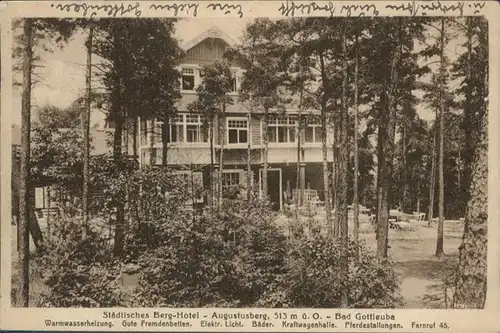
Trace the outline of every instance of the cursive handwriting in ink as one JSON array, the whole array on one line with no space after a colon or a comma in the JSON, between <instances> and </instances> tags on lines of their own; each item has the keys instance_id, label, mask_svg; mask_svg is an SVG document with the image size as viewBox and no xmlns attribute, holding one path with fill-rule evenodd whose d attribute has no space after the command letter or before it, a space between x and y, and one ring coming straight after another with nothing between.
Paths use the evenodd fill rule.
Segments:
<instances>
[{"instance_id":1,"label":"cursive handwriting in ink","mask_svg":"<svg viewBox=\"0 0 500 333\"><path fill-rule=\"evenodd\" d=\"M475 2L473 5L469 4L470 9L471 8L474 7L474 15L475 15L481 12L481 11L484 7L486 3L485 2L479 3Z\"/></svg>"},{"instance_id":2,"label":"cursive handwriting in ink","mask_svg":"<svg viewBox=\"0 0 500 333\"><path fill-rule=\"evenodd\" d=\"M458 10L459 16L463 16L464 12L464 3L460 1L450 4L451 5L441 3L440 1L434 1L430 4L421 4L420 7L422 11L422 15L427 15L427 11L439 11L444 14L445 14L449 12L457 12Z\"/></svg>"},{"instance_id":3,"label":"cursive handwriting in ink","mask_svg":"<svg viewBox=\"0 0 500 333\"><path fill-rule=\"evenodd\" d=\"M198 4L186 3L180 3L182 4L174 3L170 3L168 4L154 4L150 5L150 9L157 10L163 10L172 11L174 15L175 16L177 16L180 12L184 12L187 14L185 15L190 15L192 9L192 13L193 17L197 17L199 5Z\"/></svg>"},{"instance_id":4,"label":"cursive handwriting in ink","mask_svg":"<svg viewBox=\"0 0 500 333\"><path fill-rule=\"evenodd\" d=\"M408 2L397 5L386 5L386 9L396 10L397 11L407 11L411 16L415 16L419 14L424 16L431 12L438 12L438 14L446 14L450 12L462 17L464 14L464 1L451 1L444 3L440 1L426 1L420 4L416 3L418 2L414 0Z\"/></svg>"},{"instance_id":5,"label":"cursive handwriting in ink","mask_svg":"<svg viewBox=\"0 0 500 333\"><path fill-rule=\"evenodd\" d=\"M315 2L311 2L308 4L295 4L293 1L289 2L288 0L284 3L282 2L281 6L278 10L282 16L288 17L289 16L295 16L295 12L296 10L303 14L309 14L320 11L325 11L330 13L330 16L333 16L335 12L335 6L331 1L323 5L318 4Z\"/></svg>"},{"instance_id":6,"label":"cursive handwriting in ink","mask_svg":"<svg viewBox=\"0 0 500 333\"><path fill-rule=\"evenodd\" d=\"M358 15L359 16L364 16L367 14L364 12L371 12L371 15L376 16L380 15L379 14L379 10L378 12L376 5L372 4L367 4L363 5L342 5L341 10L341 14L345 13L347 17L349 17L353 14L353 10L355 15L357 11L360 11Z\"/></svg>"},{"instance_id":7,"label":"cursive handwriting in ink","mask_svg":"<svg viewBox=\"0 0 500 333\"><path fill-rule=\"evenodd\" d=\"M226 15L231 14L233 10L237 11L236 13L241 19L243 16L243 9L241 5L228 4L212 3L211 3L206 6L207 9L218 10L223 11L225 16Z\"/></svg>"},{"instance_id":8,"label":"cursive handwriting in ink","mask_svg":"<svg viewBox=\"0 0 500 333\"><path fill-rule=\"evenodd\" d=\"M135 5L129 4L126 7L123 3L119 4L110 5L112 4L102 5L88 4L84 2L82 3L60 4L51 4L51 7L59 10L68 12L72 11L76 13L82 12L83 16L92 18L98 15L99 12L104 12L110 17L124 16L129 13L133 13L134 16L139 17L142 15L142 12L138 1Z\"/></svg>"},{"instance_id":9,"label":"cursive handwriting in ink","mask_svg":"<svg viewBox=\"0 0 500 333\"><path fill-rule=\"evenodd\" d=\"M394 10L399 11L408 11L411 16L415 16L418 14L419 10L419 5L415 2L417 1L410 1L406 3L402 3L398 5L386 5L386 9Z\"/></svg>"}]
</instances>

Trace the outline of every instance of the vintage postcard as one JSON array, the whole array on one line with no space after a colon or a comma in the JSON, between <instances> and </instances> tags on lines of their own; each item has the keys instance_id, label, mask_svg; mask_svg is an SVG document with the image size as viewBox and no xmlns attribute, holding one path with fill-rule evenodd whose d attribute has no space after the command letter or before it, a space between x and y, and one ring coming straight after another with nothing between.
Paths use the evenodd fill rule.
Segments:
<instances>
[{"instance_id":1,"label":"vintage postcard","mask_svg":"<svg viewBox=\"0 0 500 333\"><path fill-rule=\"evenodd\" d=\"M495 1L157 1L36 1L1 2L1 330L169 331L491 332L500 330L500 230L499 85L499 3Z\"/></svg>"}]
</instances>

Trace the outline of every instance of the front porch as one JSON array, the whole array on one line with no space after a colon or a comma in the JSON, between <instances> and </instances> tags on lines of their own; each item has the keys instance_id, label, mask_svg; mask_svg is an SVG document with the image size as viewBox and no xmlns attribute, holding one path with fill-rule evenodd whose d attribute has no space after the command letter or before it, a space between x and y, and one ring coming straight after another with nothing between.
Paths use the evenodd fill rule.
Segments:
<instances>
[{"instance_id":1,"label":"front porch","mask_svg":"<svg viewBox=\"0 0 500 333\"><path fill-rule=\"evenodd\" d=\"M267 170L267 190L269 199L277 211L283 211L296 204L296 200L299 199L299 206L309 205L311 203L321 206L324 202L324 189L322 164L318 163L301 163L298 173L296 164L269 164ZM237 186L240 190L241 195L246 195L246 190L249 183L247 181L247 171L245 166L240 164L234 165L225 165L223 171L223 177L222 186L226 189ZM250 183L254 189L258 191L259 195L263 194L264 169L263 164L251 165L251 178ZM218 166L214 167L214 178L217 178L218 170Z\"/></svg>"}]
</instances>

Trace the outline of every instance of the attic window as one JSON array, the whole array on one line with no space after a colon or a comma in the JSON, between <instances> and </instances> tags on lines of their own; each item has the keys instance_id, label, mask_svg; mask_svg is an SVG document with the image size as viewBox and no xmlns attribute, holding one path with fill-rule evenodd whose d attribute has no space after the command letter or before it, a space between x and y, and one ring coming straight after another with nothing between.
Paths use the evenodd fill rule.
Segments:
<instances>
[{"instance_id":1,"label":"attic window","mask_svg":"<svg viewBox=\"0 0 500 333\"><path fill-rule=\"evenodd\" d=\"M182 69L182 90L194 90L195 79L194 70L195 69L189 68L186 68Z\"/></svg>"},{"instance_id":2,"label":"attic window","mask_svg":"<svg viewBox=\"0 0 500 333\"><path fill-rule=\"evenodd\" d=\"M232 92L236 92L237 90L237 81L236 77L232 77L231 82L231 90Z\"/></svg>"},{"instance_id":3,"label":"attic window","mask_svg":"<svg viewBox=\"0 0 500 333\"><path fill-rule=\"evenodd\" d=\"M238 90L238 77L237 79L238 74L236 70L232 70L231 73L231 92L237 92Z\"/></svg>"}]
</instances>

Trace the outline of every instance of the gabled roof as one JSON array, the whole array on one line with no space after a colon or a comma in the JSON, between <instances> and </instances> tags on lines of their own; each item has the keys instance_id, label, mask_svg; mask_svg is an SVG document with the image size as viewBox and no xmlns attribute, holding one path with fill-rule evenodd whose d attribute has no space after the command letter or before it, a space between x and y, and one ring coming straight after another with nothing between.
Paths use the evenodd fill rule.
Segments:
<instances>
[{"instance_id":1,"label":"gabled roof","mask_svg":"<svg viewBox=\"0 0 500 333\"><path fill-rule=\"evenodd\" d=\"M181 46L184 51L187 51L203 41L208 38L216 38L221 39L225 42L232 47L236 45L236 41L229 36L219 28L216 26L214 26L209 29L205 31L193 39L187 42Z\"/></svg>"}]
</instances>

